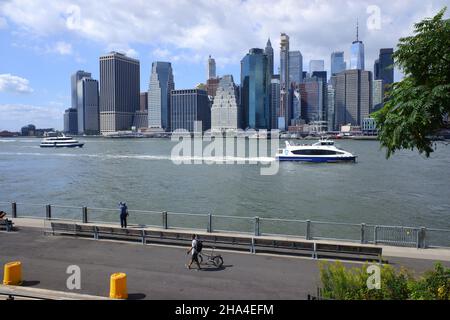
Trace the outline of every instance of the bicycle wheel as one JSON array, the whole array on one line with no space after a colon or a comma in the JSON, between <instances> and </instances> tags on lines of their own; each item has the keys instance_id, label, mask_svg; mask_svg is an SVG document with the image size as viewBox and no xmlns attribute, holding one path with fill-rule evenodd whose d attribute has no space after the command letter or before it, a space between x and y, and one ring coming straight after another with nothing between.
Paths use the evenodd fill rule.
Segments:
<instances>
[{"instance_id":1,"label":"bicycle wheel","mask_svg":"<svg viewBox=\"0 0 450 320\"><path fill-rule=\"evenodd\" d=\"M213 258L213 262L216 267L220 268L223 264L223 258L221 256L217 256Z\"/></svg>"}]
</instances>

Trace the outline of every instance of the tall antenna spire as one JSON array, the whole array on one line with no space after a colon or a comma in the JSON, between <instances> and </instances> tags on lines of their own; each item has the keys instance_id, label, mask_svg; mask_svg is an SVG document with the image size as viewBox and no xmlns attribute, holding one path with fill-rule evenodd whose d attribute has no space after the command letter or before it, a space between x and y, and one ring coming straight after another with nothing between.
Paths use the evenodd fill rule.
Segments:
<instances>
[{"instance_id":1,"label":"tall antenna spire","mask_svg":"<svg viewBox=\"0 0 450 320\"><path fill-rule=\"evenodd\" d=\"M357 21L356 36L356 41L359 41L359 21L357 17Z\"/></svg>"}]
</instances>

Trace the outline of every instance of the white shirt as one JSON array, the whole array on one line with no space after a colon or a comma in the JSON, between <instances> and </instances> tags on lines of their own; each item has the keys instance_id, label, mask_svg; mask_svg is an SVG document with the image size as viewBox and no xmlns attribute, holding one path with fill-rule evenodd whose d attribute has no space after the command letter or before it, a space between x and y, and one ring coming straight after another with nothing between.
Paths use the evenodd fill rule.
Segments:
<instances>
[{"instance_id":1,"label":"white shirt","mask_svg":"<svg viewBox=\"0 0 450 320\"><path fill-rule=\"evenodd\" d=\"M196 252L196 248L195 250L197 244L197 240L195 239L193 239L192 242L192 249L191 251L192 255Z\"/></svg>"}]
</instances>

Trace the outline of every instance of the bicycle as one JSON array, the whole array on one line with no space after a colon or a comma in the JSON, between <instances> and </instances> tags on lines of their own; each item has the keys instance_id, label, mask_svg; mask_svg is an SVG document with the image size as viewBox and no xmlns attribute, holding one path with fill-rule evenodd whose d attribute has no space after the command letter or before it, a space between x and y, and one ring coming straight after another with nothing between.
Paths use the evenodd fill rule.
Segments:
<instances>
[{"instance_id":1,"label":"bicycle","mask_svg":"<svg viewBox=\"0 0 450 320\"><path fill-rule=\"evenodd\" d=\"M198 254L199 262L201 264L202 264L204 259L203 256L207 257L206 258L206 260L205 264L212 264L218 268L220 268L223 264L224 262L222 256L219 254L214 254L215 247L213 247L211 251L211 254L206 254L202 252Z\"/></svg>"}]
</instances>

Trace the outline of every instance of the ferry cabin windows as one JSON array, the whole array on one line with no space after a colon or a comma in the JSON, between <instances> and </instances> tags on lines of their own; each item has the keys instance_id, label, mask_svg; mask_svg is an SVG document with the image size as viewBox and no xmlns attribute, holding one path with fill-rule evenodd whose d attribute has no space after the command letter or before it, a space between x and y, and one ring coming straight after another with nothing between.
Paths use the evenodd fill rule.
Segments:
<instances>
[{"instance_id":1,"label":"ferry cabin windows","mask_svg":"<svg viewBox=\"0 0 450 320\"><path fill-rule=\"evenodd\" d=\"M291 151L293 154L298 155L311 155L315 156L332 155L341 155L345 153L337 151L329 150L309 149L304 149L302 150L295 150Z\"/></svg>"}]
</instances>

